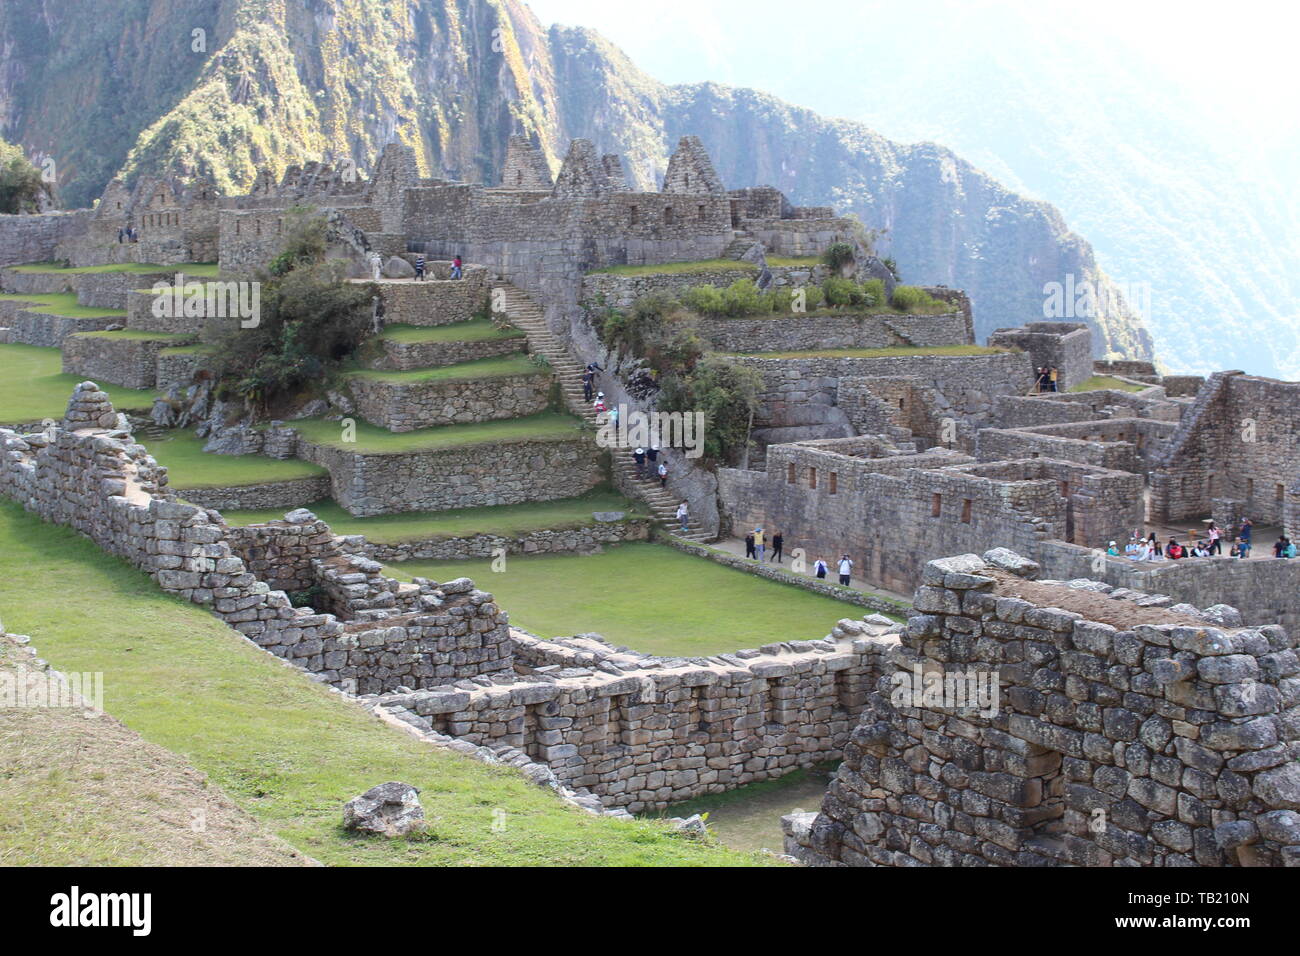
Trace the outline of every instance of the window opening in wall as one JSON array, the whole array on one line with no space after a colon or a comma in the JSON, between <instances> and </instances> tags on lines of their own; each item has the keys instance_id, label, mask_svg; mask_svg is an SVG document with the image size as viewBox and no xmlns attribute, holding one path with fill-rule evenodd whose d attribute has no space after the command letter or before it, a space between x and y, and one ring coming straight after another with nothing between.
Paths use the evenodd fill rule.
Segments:
<instances>
[{"instance_id":1,"label":"window opening in wall","mask_svg":"<svg viewBox=\"0 0 1300 956\"><path fill-rule=\"evenodd\" d=\"M788 465L788 484L795 484L797 481L797 477L796 466L793 462Z\"/></svg>"},{"instance_id":2,"label":"window opening in wall","mask_svg":"<svg viewBox=\"0 0 1300 956\"><path fill-rule=\"evenodd\" d=\"M780 678L769 680L764 696L764 719L767 724L784 725L784 715L778 695L778 688L780 684Z\"/></svg>"},{"instance_id":3,"label":"window opening in wall","mask_svg":"<svg viewBox=\"0 0 1300 956\"><path fill-rule=\"evenodd\" d=\"M1253 498L1254 492L1254 487L1253 489L1254 482L1253 478L1248 478L1246 481L1246 497L1249 499Z\"/></svg>"},{"instance_id":4,"label":"window opening in wall","mask_svg":"<svg viewBox=\"0 0 1300 956\"><path fill-rule=\"evenodd\" d=\"M703 204L699 204L697 208L698 216L699 221L705 221L707 217L706 210L706 206Z\"/></svg>"},{"instance_id":5,"label":"window opening in wall","mask_svg":"<svg viewBox=\"0 0 1300 956\"><path fill-rule=\"evenodd\" d=\"M972 499L963 499L963 504L961 518L962 523L970 523L971 521Z\"/></svg>"},{"instance_id":6,"label":"window opening in wall","mask_svg":"<svg viewBox=\"0 0 1300 956\"><path fill-rule=\"evenodd\" d=\"M931 517L939 517L941 514L942 496L938 493L933 493L931 501Z\"/></svg>"},{"instance_id":7,"label":"window opening in wall","mask_svg":"<svg viewBox=\"0 0 1300 956\"><path fill-rule=\"evenodd\" d=\"M816 467L809 466L809 486L812 490L817 488L817 471Z\"/></svg>"},{"instance_id":8,"label":"window opening in wall","mask_svg":"<svg viewBox=\"0 0 1300 956\"><path fill-rule=\"evenodd\" d=\"M639 207L634 205L629 208L629 218L630 224L635 225L639 223Z\"/></svg>"},{"instance_id":9,"label":"window opening in wall","mask_svg":"<svg viewBox=\"0 0 1300 956\"><path fill-rule=\"evenodd\" d=\"M710 729L710 723L707 719L708 713L706 699L708 685L698 685L690 688L690 697L688 703L688 711L687 724L688 732L695 733L707 733Z\"/></svg>"},{"instance_id":10,"label":"window opening in wall","mask_svg":"<svg viewBox=\"0 0 1300 956\"><path fill-rule=\"evenodd\" d=\"M828 489L828 493L833 495L837 493L838 476L836 472L829 472Z\"/></svg>"},{"instance_id":11,"label":"window opening in wall","mask_svg":"<svg viewBox=\"0 0 1300 956\"><path fill-rule=\"evenodd\" d=\"M627 700L627 694L608 697L608 707L603 745L603 749L606 751L623 745L623 718L624 710Z\"/></svg>"},{"instance_id":12,"label":"window opening in wall","mask_svg":"<svg viewBox=\"0 0 1300 956\"><path fill-rule=\"evenodd\" d=\"M672 225L674 221L674 212L672 207L665 207L663 219L666 225Z\"/></svg>"},{"instance_id":13,"label":"window opening in wall","mask_svg":"<svg viewBox=\"0 0 1300 956\"><path fill-rule=\"evenodd\" d=\"M1275 484L1275 496L1276 500L1281 501L1284 499L1285 490L1283 484Z\"/></svg>"}]
</instances>

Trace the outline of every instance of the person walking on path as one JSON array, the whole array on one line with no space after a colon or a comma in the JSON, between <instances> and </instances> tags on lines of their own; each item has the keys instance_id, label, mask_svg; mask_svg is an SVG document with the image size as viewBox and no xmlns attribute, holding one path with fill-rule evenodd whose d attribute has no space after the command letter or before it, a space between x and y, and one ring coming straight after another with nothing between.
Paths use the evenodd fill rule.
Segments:
<instances>
[{"instance_id":1,"label":"person walking on path","mask_svg":"<svg viewBox=\"0 0 1300 956\"><path fill-rule=\"evenodd\" d=\"M684 532L688 531L689 516L688 513L688 505L686 501L682 501L679 505L676 512L676 516L679 522L680 530Z\"/></svg>"},{"instance_id":2,"label":"person walking on path","mask_svg":"<svg viewBox=\"0 0 1300 956\"><path fill-rule=\"evenodd\" d=\"M423 253L417 253L415 260L415 281L424 281L425 277L426 264L426 260Z\"/></svg>"},{"instance_id":3,"label":"person walking on path","mask_svg":"<svg viewBox=\"0 0 1300 956\"><path fill-rule=\"evenodd\" d=\"M652 443L646 454L648 462L653 473L657 473L658 461L660 450L657 443Z\"/></svg>"},{"instance_id":4,"label":"person walking on path","mask_svg":"<svg viewBox=\"0 0 1300 956\"><path fill-rule=\"evenodd\" d=\"M1208 550L1210 555L1222 555L1221 545L1222 531L1212 519L1208 525L1207 532L1209 539L1209 545Z\"/></svg>"},{"instance_id":5,"label":"person walking on path","mask_svg":"<svg viewBox=\"0 0 1300 956\"><path fill-rule=\"evenodd\" d=\"M772 556L770 560L774 560L777 563L782 563L783 537L780 531L774 531L771 541L772 543Z\"/></svg>"},{"instance_id":6,"label":"person walking on path","mask_svg":"<svg viewBox=\"0 0 1300 956\"><path fill-rule=\"evenodd\" d=\"M633 456L635 465L636 475L638 479L644 478L644 471L646 459L646 453L644 448L639 447L634 450Z\"/></svg>"},{"instance_id":7,"label":"person walking on path","mask_svg":"<svg viewBox=\"0 0 1300 956\"><path fill-rule=\"evenodd\" d=\"M586 370L582 377L582 384L585 401L591 401L593 397L593 385L594 377L592 371Z\"/></svg>"},{"instance_id":8,"label":"person walking on path","mask_svg":"<svg viewBox=\"0 0 1300 956\"><path fill-rule=\"evenodd\" d=\"M661 484L661 488L666 488L666 483L668 472L666 464L662 462L658 465L657 472Z\"/></svg>"},{"instance_id":9,"label":"person walking on path","mask_svg":"<svg viewBox=\"0 0 1300 956\"><path fill-rule=\"evenodd\" d=\"M815 563L814 569L816 578L821 579L825 579L828 572L828 565L824 560L819 558Z\"/></svg>"},{"instance_id":10,"label":"person walking on path","mask_svg":"<svg viewBox=\"0 0 1300 956\"><path fill-rule=\"evenodd\" d=\"M451 270L450 279L462 279L462 261L460 256L456 255L453 260Z\"/></svg>"},{"instance_id":11,"label":"person walking on path","mask_svg":"<svg viewBox=\"0 0 1300 956\"><path fill-rule=\"evenodd\" d=\"M844 586L850 586L853 562L847 553L842 555L838 565L839 579L839 583Z\"/></svg>"},{"instance_id":12,"label":"person walking on path","mask_svg":"<svg viewBox=\"0 0 1300 956\"><path fill-rule=\"evenodd\" d=\"M746 534L744 541L746 549L745 557L748 559L755 557L755 545L754 536L752 532Z\"/></svg>"},{"instance_id":13,"label":"person walking on path","mask_svg":"<svg viewBox=\"0 0 1300 956\"><path fill-rule=\"evenodd\" d=\"M755 543L755 548L756 558L760 563L763 562L765 555L765 545L763 529L760 527L756 527L753 532Z\"/></svg>"}]
</instances>

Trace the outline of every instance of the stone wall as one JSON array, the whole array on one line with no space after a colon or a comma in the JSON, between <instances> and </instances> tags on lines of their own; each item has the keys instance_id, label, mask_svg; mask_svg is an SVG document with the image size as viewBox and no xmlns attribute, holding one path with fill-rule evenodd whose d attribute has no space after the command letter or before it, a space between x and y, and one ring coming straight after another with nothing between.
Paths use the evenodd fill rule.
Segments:
<instances>
[{"instance_id":1,"label":"stone wall","mask_svg":"<svg viewBox=\"0 0 1300 956\"><path fill-rule=\"evenodd\" d=\"M584 493L607 479L599 449L588 439L576 438L551 441L521 441L492 443L408 453L366 453L299 441L297 456L326 467L331 472L331 497L356 517L419 510L443 510L566 498Z\"/></svg>"},{"instance_id":2,"label":"stone wall","mask_svg":"<svg viewBox=\"0 0 1300 956\"><path fill-rule=\"evenodd\" d=\"M156 387L159 356L164 349L193 344L194 338L161 334L156 338L121 337L115 333L92 332L69 335L62 341L62 369L64 373L96 379L126 388L141 389Z\"/></svg>"},{"instance_id":3,"label":"stone wall","mask_svg":"<svg viewBox=\"0 0 1300 956\"><path fill-rule=\"evenodd\" d=\"M165 348L158 353L155 374L156 382L155 387L161 392L165 393L173 387L185 388L192 384L194 379L204 364L204 356L199 353L182 349Z\"/></svg>"},{"instance_id":4,"label":"stone wall","mask_svg":"<svg viewBox=\"0 0 1300 956\"><path fill-rule=\"evenodd\" d=\"M1142 473L1162 454L1176 428L1173 423L1144 419L1107 419L1107 420L1049 425L1017 429L981 429L977 438L977 458L987 461L1011 458L1046 457L1083 462L1105 468Z\"/></svg>"},{"instance_id":5,"label":"stone wall","mask_svg":"<svg viewBox=\"0 0 1300 956\"><path fill-rule=\"evenodd\" d=\"M120 316L107 316L91 318L74 318L37 311L40 307L24 308L22 302L0 302L0 315L10 331L10 339L14 343L56 348L60 348L67 337L79 332L100 331L123 323Z\"/></svg>"},{"instance_id":6,"label":"stone wall","mask_svg":"<svg viewBox=\"0 0 1300 956\"><path fill-rule=\"evenodd\" d=\"M379 339L383 352L382 357L376 360L375 368L401 371L444 366L482 359L514 354L523 350L526 341L522 333L518 337L497 338L472 341L424 342L401 342L388 338Z\"/></svg>"},{"instance_id":7,"label":"stone wall","mask_svg":"<svg viewBox=\"0 0 1300 956\"><path fill-rule=\"evenodd\" d=\"M176 494L191 503L207 508L233 510L258 510L276 508L296 508L329 496L331 488L330 476L322 475L247 485L174 488Z\"/></svg>"},{"instance_id":8,"label":"stone wall","mask_svg":"<svg viewBox=\"0 0 1300 956\"><path fill-rule=\"evenodd\" d=\"M55 259L58 245L67 239L85 232L89 225L91 210L70 211L28 215L0 215L0 266L16 264L51 261Z\"/></svg>"},{"instance_id":9,"label":"stone wall","mask_svg":"<svg viewBox=\"0 0 1300 956\"><path fill-rule=\"evenodd\" d=\"M1285 520L1287 489L1300 471L1300 383L1285 382L1228 371L1213 374L1196 398L1169 445L1151 485L1151 511L1155 520L1166 521L1203 517L1211 513L1213 500L1223 498L1240 502L1238 510L1258 524L1280 524Z\"/></svg>"},{"instance_id":10,"label":"stone wall","mask_svg":"<svg viewBox=\"0 0 1300 956\"><path fill-rule=\"evenodd\" d=\"M1182 613L1142 606L1104 585L1081 581L1078 588L1030 581L1036 567L1003 550L930 562L914 598L916 613L885 661L897 670L877 682L818 814L786 817L787 851L814 865L897 866L1285 866L1300 859L1300 767L1289 755L1300 732L1295 716L1300 697L1295 641L1278 625L1252 629L1215 625L1191 608ZM997 684L997 701L972 706L954 693L973 677ZM923 677L949 694L911 694Z\"/></svg>"},{"instance_id":11,"label":"stone wall","mask_svg":"<svg viewBox=\"0 0 1300 956\"><path fill-rule=\"evenodd\" d=\"M470 380L442 381L395 380L368 376L364 374L348 376L347 382L358 412L366 421L393 432L407 432L427 427L525 417L545 411L549 403L552 377L539 368L533 373Z\"/></svg>"},{"instance_id":12,"label":"stone wall","mask_svg":"<svg viewBox=\"0 0 1300 956\"><path fill-rule=\"evenodd\" d=\"M1019 348L1029 353L1033 367L1057 368L1058 372L1057 388L1062 392L1085 381L1093 375L1093 366L1091 332L1084 323L1052 322L1033 322L1019 328L994 330L987 343L995 347Z\"/></svg>"},{"instance_id":13,"label":"stone wall","mask_svg":"<svg viewBox=\"0 0 1300 956\"><path fill-rule=\"evenodd\" d=\"M83 306L94 308L126 309L130 291L152 288L157 282L174 283L177 275L176 270L163 269L156 272L145 273L117 271L75 274L73 282L77 293L78 303Z\"/></svg>"},{"instance_id":14,"label":"stone wall","mask_svg":"<svg viewBox=\"0 0 1300 956\"><path fill-rule=\"evenodd\" d=\"M513 538L490 534L393 542L366 542L362 547L363 552L377 561L398 562L409 560L462 560L493 557L502 554L521 554L588 553L597 552L606 544L648 540L651 523L649 519L627 519L615 521L596 521L579 528L533 531Z\"/></svg>"},{"instance_id":15,"label":"stone wall","mask_svg":"<svg viewBox=\"0 0 1300 956\"><path fill-rule=\"evenodd\" d=\"M729 352L774 352L856 348L927 347L971 344L965 317L959 313L940 315L845 315L777 316L758 318L698 318L691 322L702 338L717 350Z\"/></svg>"},{"instance_id":16,"label":"stone wall","mask_svg":"<svg viewBox=\"0 0 1300 956\"><path fill-rule=\"evenodd\" d=\"M682 800L772 778L837 756L869 684L875 683L880 655L889 642L876 638L890 622L842 621L825 640L788 641L754 650L692 660L652 658L589 639L542 641L515 630L513 635L517 660L564 676L537 673L495 686L461 685L381 698L380 703L400 706L423 718L421 726L479 745L510 745L545 763L565 786L588 789L606 805L635 813L660 809Z\"/></svg>"},{"instance_id":17,"label":"stone wall","mask_svg":"<svg viewBox=\"0 0 1300 956\"><path fill-rule=\"evenodd\" d=\"M426 327L447 325L470 320L485 313L488 302L488 281L486 271L482 266L466 265L463 271L464 279L432 278L422 281L382 280L378 285L383 304L385 324L403 324ZM434 268L439 263L426 263L431 275L435 275Z\"/></svg>"}]
</instances>

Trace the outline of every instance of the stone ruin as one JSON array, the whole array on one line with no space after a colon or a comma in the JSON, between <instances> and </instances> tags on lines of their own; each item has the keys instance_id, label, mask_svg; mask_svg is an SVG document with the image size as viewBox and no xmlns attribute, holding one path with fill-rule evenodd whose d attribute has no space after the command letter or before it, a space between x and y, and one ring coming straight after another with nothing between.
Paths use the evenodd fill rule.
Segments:
<instances>
[{"instance_id":1,"label":"stone ruin","mask_svg":"<svg viewBox=\"0 0 1300 956\"><path fill-rule=\"evenodd\" d=\"M1005 549L930 561L914 598L915 612L882 659L887 663L844 750L844 759L818 812L784 817L787 852L810 865L895 866L1300 866L1300 670L1293 637L1277 625L1243 628L1236 610L1222 606L1202 611L1094 581L1037 581L1038 566ZM995 690L980 696L969 689L979 677Z\"/></svg>"}]
</instances>

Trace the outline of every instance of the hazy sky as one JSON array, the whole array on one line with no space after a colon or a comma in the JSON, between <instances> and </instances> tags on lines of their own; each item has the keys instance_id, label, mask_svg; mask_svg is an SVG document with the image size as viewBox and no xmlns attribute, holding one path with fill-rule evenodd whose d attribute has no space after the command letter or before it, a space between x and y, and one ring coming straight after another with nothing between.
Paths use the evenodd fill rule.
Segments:
<instances>
[{"instance_id":1,"label":"hazy sky","mask_svg":"<svg viewBox=\"0 0 1300 956\"><path fill-rule=\"evenodd\" d=\"M757 88L829 115L872 121L866 105L873 67L901 54L925 59L928 37L979 10L987 30L977 33L962 25L972 43L998 43L1000 23L1012 18L1051 16L1084 51L1103 44L1110 52L1141 60L1206 104L1207 116L1229 117L1275 142L1281 128L1296 129L1300 91L1300 7L1279 2L1200 0L1089 0L1085 3L1054 0L683 0L629 3L624 0L530 0L529 5L541 22L591 27L615 42L650 75L669 83L708 80Z\"/></svg>"}]
</instances>

